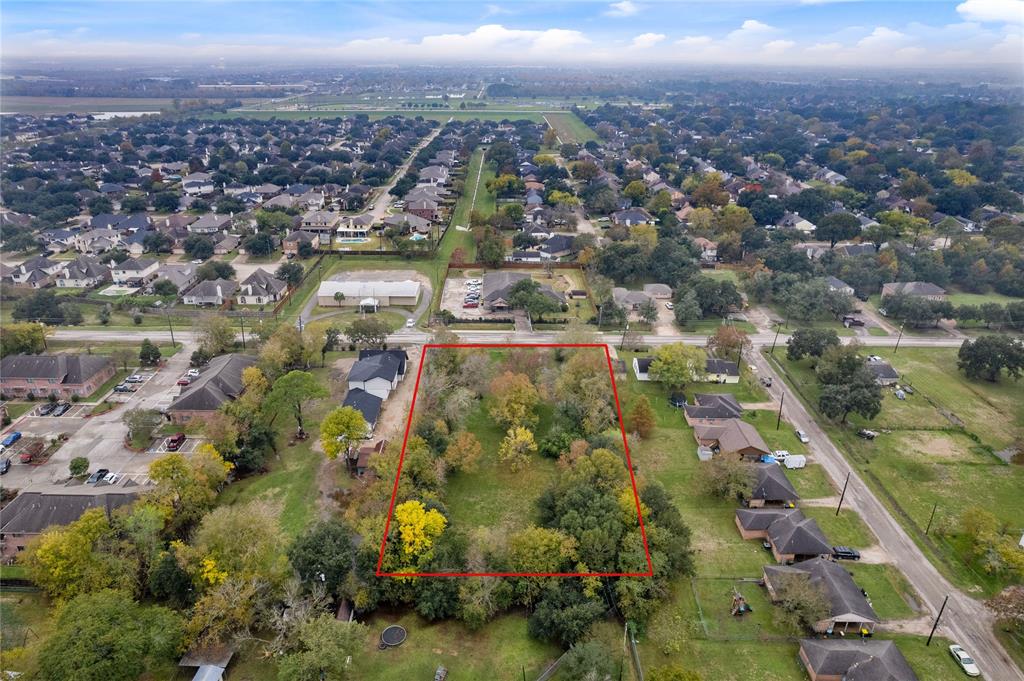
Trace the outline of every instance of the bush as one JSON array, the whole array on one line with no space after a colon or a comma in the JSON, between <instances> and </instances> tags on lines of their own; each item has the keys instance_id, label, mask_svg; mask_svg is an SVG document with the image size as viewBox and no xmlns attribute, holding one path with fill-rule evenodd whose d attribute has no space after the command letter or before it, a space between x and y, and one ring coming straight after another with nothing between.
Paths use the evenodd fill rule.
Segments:
<instances>
[{"instance_id":1,"label":"bush","mask_svg":"<svg viewBox=\"0 0 1024 681\"><path fill-rule=\"evenodd\" d=\"M71 477L80 477L88 473L89 463L88 457L80 456L72 459L69 463L69 469Z\"/></svg>"},{"instance_id":2,"label":"bush","mask_svg":"<svg viewBox=\"0 0 1024 681\"><path fill-rule=\"evenodd\" d=\"M79 395L75 394L70 397L72 403L77 403L81 401L81 397Z\"/></svg>"},{"instance_id":3,"label":"bush","mask_svg":"<svg viewBox=\"0 0 1024 681\"><path fill-rule=\"evenodd\" d=\"M143 316L139 313L135 313L132 318L135 325L141 325L143 321Z\"/></svg>"}]
</instances>

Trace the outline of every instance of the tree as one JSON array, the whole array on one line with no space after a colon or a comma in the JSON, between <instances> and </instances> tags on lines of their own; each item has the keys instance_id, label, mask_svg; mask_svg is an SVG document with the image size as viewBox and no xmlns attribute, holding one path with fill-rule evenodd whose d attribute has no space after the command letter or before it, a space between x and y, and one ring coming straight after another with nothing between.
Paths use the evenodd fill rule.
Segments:
<instances>
[{"instance_id":1,"label":"tree","mask_svg":"<svg viewBox=\"0 0 1024 681\"><path fill-rule=\"evenodd\" d=\"M958 368L963 371L968 378L975 379L983 378L991 382L997 382L1003 370L1014 380L1019 379L1024 368L1024 342L1005 335L992 334L980 337L974 340L965 340L958 353Z\"/></svg>"},{"instance_id":2,"label":"tree","mask_svg":"<svg viewBox=\"0 0 1024 681\"><path fill-rule=\"evenodd\" d=\"M713 335L709 337L707 345L709 350L718 357L732 359L738 362L744 351L751 347L751 342L745 332L735 326L726 324L718 327Z\"/></svg>"},{"instance_id":3,"label":"tree","mask_svg":"<svg viewBox=\"0 0 1024 681\"><path fill-rule=\"evenodd\" d=\"M180 198L173 192L160 192L154 195L152 199L152 204L155 211L161 213L170 213L174 212L178 209Z\"/></svg>"},{"instance_id":4,"label":"tree","mask_svg":"<svg viewBox=\"0 0 1024 681\"><path fill-rule=\"evenodd\" d=\"M205 260L211 257L214 253L214 243L212 239L203 235L193 234L185 239L183 243L183 249L190 259Z\"/></svg>"},{"instance_id":5,"label":"tree","mask_svg":"<svg viewBox=\"0 0 1024 681\"><path fill-rule=\"evenodd\" d=\"M260 232L249 236L243 240L242 245L246 252L252 255L259 256L267 256L274 252L275 248L274 238L268 233L264 232Z\"/></svg>"},{"instance_id":6,"label":"tree","mask_svg":"<svg viewBox=\"0 0 1024 681\"><path fill-rule=\"evenodd\" d=\"M121 201L121 210L128 213L136 213L145 212L147 205L146 197L138 194L130 194Z\"/></svg>"},{"instance_id":7,"label":"tree","mask_svg":"<svg viewBox=\"0 0 1024 681\"><path fill-rule=\"evenodd\" d=\"M698 301L696 292L691 289L676 298L674 305L674 315L677 325L684 328L701 319L703 315L701 307Z\"/></svg>"},{"instance_id":8,"label":"tree","mask_svg":"<svg viewBox=\"0 0 1024 681\"><path fill-rule=\"evenodd\" d=\"M485 264L490 267L495 268L500 267L504 261L506 253L506 248L504 239L498 234L491 234L484 238L479 245L477 251L477 257L480 262Z\"/></svg>"},{"instance_id":9,"label":"tree","mask_svg":"<svg viewBox=\"0 0 1024 681\"><path fill-rule=\"evenodd\" d=\"M814 237L829 241L831 249L839 241L853 238L861 234L861 225L856 216L847 212L829 213L818 222Z\"/></svg>"},{"instance_id":10,"label":"tree","mask_svg":"<svg viewBox=\"0 0 1024 681\"><path fill-rule=\"evenodd\" d=\"M535 411L540 399L539 394L528 375L507 371L492 380L490 387L491 396L493 400L488 413L501 427L532 426L537 422L537 416Z\"/></svg>"},{"instance_id":11,"label":"tree","mask_svg":"<svg viewBox=\"0 0 1024 681\"><path fill-rule=\"evenodd\" d=\"M88 472L89 464L89 459L83 456L79 456L73 458L69 463L69 472L72 477L80 477L84 475Z\"/></svg>"},{"instance_id":12,"label":"tree","mask_svg":"<svg viewBox=\"0 0 1024 681\"><path fill-rule=\"evenodd\" d=\"M341 453L346 452L351 445L366 438L368 427L362 413L353 407L344 406L334 410L324 417L320 429L320 441L325 454L330 459L335 459Z\"/></svg>"},{"instance_id":13,"label":"tree","mask_svg":"<svg viewBox=\"0 0 1024 681\"><path fill-rule=\"evenodd\" d=\"M304 269L302 265L298 263L284 263L278 267L275 273L275 277L280 280L284 281L292 287L298 286L302 281L304 273Z\"/></svg>"},{"instance_id":14,"label":"tree","mask_svg":"<svg viewBox=\"0 0 1024 681\"><path fill-rule=\"evenodd\" d=\"M35 354L42 353L46 347L45 337L46 333L45 325L33 322L12 322L0 326L0 356L6 356L12 354Z\"/></svg>"},{"instance_id":15,"label":"tree","mask_svg":"<svg viewBox=\"0 0 1024 681\"><path fill-rule=\"evenodd\" d=\"M680 389L689 383L700 381L706 374L707 353L701 348L681 343L662 345L655 351L653 360L650 367L650 373L654 379L666 384L670 389Z\"/></svg>"},{"instance_id":16,"label":"tree","mask_svg":"<svg viewBox=\"0 0 1024 681\"><path fill-rule=\"evenodd\" d=\"M640 205L646 197L647 193L647 187L641 180L635 180L627 184L623 190L623 195L630 199L634 205Z\"/></svg>"},{"instance_id":17,"label":"tree","mask_svg":"<svg viewBox=\"0 0 1024 681\"><path fill-rule=\"evenodd\" d=\"M159 362L161 358L161 350L147 338L144 338L139 353L139 358L141 366L156 366Z\"/></svg>"},{"instance_id":18,"label":"tree","mask_svg":"<svg viewBox=\"0 0 1024 681\"><path fill-rule=\"evenodd\" d=\"M529 464L531 457L537 453L537 446L532 431L520 426L511 427L499 446L499 457L502 462L509 464L510 469L514 472L521 470Z\"/></svg>"},{"instance_id":19,"label":"tree","mask_svg":"<svg viewBox=\"0 0 1024 681\"><path fill-rule=\"evenodd\" d=\"M215 356L223 353L230 349L235 343L235 330L229 318L215 314L204 314L196 321L196 330L200 346L209 356Z\"/></svg>"},{"instance_id":20,"label":"tree","mask_svg":"<svg viewBox=\"0 0 1024 681\"><path fill-rule=\"evenodd\" d=\"M342 622L325 612L315 618L300 625L297 635L297 642L293 649L278 660L278 681L336 681L355 677L350 660L360 651L366 637L366 626L355 622Z\"/></svg>"},{"instance_id":21,"label":"tree","mask_svg":"<svg viewBox=\"0 0 1024 681\"><path fill-rule=\"evenodd\" d=\"M153 291L155 295L168 297L172 296L176 296L179 290L177 286L169 280L165 279L158 279L153 285Z\"/></svg>"},{"instance_id":22,"label":"tree","mask_svg":"<svg viewBox=\"0 0 1024 681\"><path fill-rule=\"evenodd\" d=\"M652 299L648 299L640 305L639 315L642 321L647 324L652 325L657 321L659 311L656 301Z\"/></svg>"},{"instance_id":23,"label":"tree","mask_svg":"<svg viewBox=\"0 0 1024 681\"><path fill-rule=\"evenodd\" d=\"M103 508L94 508L85 511L77 520L65 526L51 526L29 543L24 553L19 555L19 561L25 568L30 579L50 597L59 600L73 599L78 594L119 585L129 586L130 580L122 580L128 567L126 563L117 564L106 560L94 550L98 542L112 534L112 529Z\"/></svg>"},{"instance_id":24,"label":"tree","mask_svg":"<svg viewBox=\"0 0 1024 681\"><path fill-rule=\"evenodd\" d=\"M59 611L54 632L43 644L39 656L39 667L43 679L74 679L80 681L132 681L151 668L171 663L182 641L182 624L179 616L164 607L139 605L122 591L104 590L75 598Z\"/></svg>"},{"instance_id":25,"label":"tree","mask_svg":"<svg viewBox=\"0 0 1024 681\"><path fill-rule=\"evenodd\" d=\"M453 438L449 442L443 456L445 462L452 470L467 472L476 471L477 463L482 453L482 447L478 439L470 431L461 431Z\"/></svg>"},{"instance_id":26,"label":"tree","mask_svg":"<svg viewBox=\"0 0 1024 681\"><path fill-rule=\"evenodd\" d=\"M207 416L200 420L201 429L204 435L213 446L224 458L232 459L238 452L238 442L240 434L240 427L235 418L228 413L226 408L222 405L221 410Z\"/></svg>"},{"instance_id":27,"label":"tree","mask_svg":"<svg viewBox=\"0 0 1024 681\"><path fill-rule=\"evenodd\" d=\"M571 645L559 669L559 677L572 681L603 681L607 679L611 679L615 669L615 665L607 648L600 641L592 640Z\"/></svg>"},{"instance_id":28,"label":"tree","mask_svg":"<svg viewBox=\"0 0 1024 681\"><path fill-rule=\"evenodd\" d=\"M813 328L802 328L794 331L787 343L787 360L797 361L808 355L815 358L821 357L827 348L841 344L835 329Z\"/></svg>"},{"instance_id":29,"label":"tree","mask_svg":"<svg viewBox=\"0 0 1024 681\"><path fill-rule=\"evenodd\" d=\"M163 418L159 410L136 408L123 413L122 421L128 428L128 437L134 447L139 448L148 446L156 430L163 423Z\"/></svg>"},{"instance_id":30,"label":"tree","mask_svg":"<svg viewBox=\"0 0 1024 681\"><path fill-rule=\"evenodd\" d=\"M76 304L66 302L60 304L59 308L63 317L63 322L64 324L73 326L82 324L84 320L84 317L79 306Z\"/></svg>"},{"instance_id":31,"label":"tree","mask_svg":"<svg viewBox=\"0 0 1024 681\"><path fill-rule=\"evenodd\" d=\"M731 501L745 497L750 494L755 481L755 472L752 465L740 459L734 457L716 456L711 461L704 464L700 467L701 488L711 495Z\"/></svg>"},{"instance_id":32,"label":"tree","mask_svg":"<svg viewBox=\"0 0 1024 681\"><path fill-rule=\"evenodd\" d=\"M213 506L219 486L225 482L233 466L224 460L212 445L204 444L197 448L188 459L178 452L168 453L150 463L148 472L156 487L152 494L153 503L163 510L172 529L182 531L191 527Z\"/></svg>"},{"instance_id":33,"label":"tree","mask_svg":"<svg viewBox=\"0 0 1024 681\"><path fill-rule=\"evenodd\" d=\"M23 321L39 322L51 325L60 325L64 323L64 311L54 292L49 289L40 289L20 299L14 303L11 316L14 321Z\"/></svg>"},{"instance_id":34,"label":"tree","mask_svg":"<svg viewBox=\"0 0 1024 681\"><path fill-rule=\"evenodd\" d=\"M579 582L566 582L548 585L528 621L528 631L534 638L556 642L564 646L569 646L584 639L593 625L606 612L603 601L587 596Z\"/></svg>"},{"instance_id":35,"label":"tree","mask_svg":"<svg viewBox=\"0 0 1024 681\"><path fill-rule=\"evenodd\" d=\"M370 317L355 320L346 327L345 334L351 343L362 346L373 347L383 347L391 330L386 322L379 318Z\"/></svg>"},{"instance_id":36,"label":"tree","mask_svg":"<svg viewBox=\"0 0 1024 681\"><path fill-rule=\"evenodd\" d=\"M210 260L197 268L196 273L198 281L221 279L225 279L230 280L234 278L236 273L232 265L227 262L216 260Z\"/></svg>"},{"instance_id":37,"label":"tree","mask_svg":"<svg viewBox=\"0 0 1024 681\"><path fill-rule=\"evenodd\" d=\"M288 557L292 566L307 586L322 585L329 594L338 594L352 568L354 551L352 533L344 523L335 519L321 521L305 530L288 549Z\"/></svg>"},{"instance_id":38,"label":"tree","mask_svg":"<svg viewBox=\"0 0 1024 681\"><path fill-rule=\"evenodd\" d=\"M772 577L773 584L778 601L776 605L775 615L778 620L793 630L811 629L819 622L827 618L831 610L831 606L823 588L820 583L811 581L805 574L784 574L780 573Z\"/></svg>"},{"instance_id":39,"label":"tree","mask_svg":"<svg viewBox=\"0 0 1024 681\"><path fill-rule=\"evenodd\" d=\"M865 366L861 366L852 376L842 383L823 385L819 398L819 410L827 417L840 420L844 424L849 413L853 412L867 419L872 419L880 413L882 400L881 388L875 380L874 375Z\"/></svg>"},{"instance_id":40,"label":"tree","mask_svg":"<svg viewBox=\"0 0 1024 681\"><path fill-rule=\"evenodd\" d=\"M293 370L277 379L267 396L263 409L268 413L272 414L282 410L294 417L297 424L297 435L301 438L305 436L303 416L303 407L309 400L329 397L329 392L308 372Z\"/></svg>"},{"instance_id":41,"label":"tree","mask_svg":"<svg viewBox=\"0 0 1024 681\"><path fill-rule=\"evenodd\" d=\"M447 524L447 519L436 509L427 509L421 501L412 500L397 505L394 510L394 516L399 532L403 554L408 557L423 557L427 555L437 539L443 532Z\"/></svg>"},{"instance_id":42,"label":"tree","mask_svg":"<svg viewBox=\"0 0 1024 681\"><path fill-rule=\"evenodd\" d=\"M649 438L654 431L656 425L654 412L646 395L642 395L636 399L632 409L627 418L628 427L629 431L639 434L641 438L645 439Z\"/></svg>"}]
</instances>

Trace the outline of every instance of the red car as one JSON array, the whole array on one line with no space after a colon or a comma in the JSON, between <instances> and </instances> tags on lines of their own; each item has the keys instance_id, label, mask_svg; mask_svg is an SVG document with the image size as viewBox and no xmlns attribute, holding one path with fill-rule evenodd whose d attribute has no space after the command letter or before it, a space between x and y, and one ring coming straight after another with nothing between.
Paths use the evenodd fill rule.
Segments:
<instances>
[{"instance_id":1,"label":"red car","mask_svg":"<svg viewBox=\"0 0 1024 681\"><path fill-rule=\"evenodd\" d=\"M192 380L186 377L183 377L176 382L176 385L181 386L186 386L190 385L191 381Z\"/></svg>"},{"instance_id":2,"label":"red car","mask_svg":"<svg viewBox=\"0 0 1024 681\"><path fill-rule=\"evenodd\" d=\"M166 447L168 451L177 451L184 444L186 437L184 433L178 433L167 439Z\"/></svg>"},{"instance_id":3,"label":"red car","mask_svg":"<svg viewBox=\"0 0 1024 681\"><path fill-rule=\"evenodd\" d=\"M464 303L463 308L478 308L479 304L475 302L466 302L468 303Z\"/></svg>"}]
</instances>

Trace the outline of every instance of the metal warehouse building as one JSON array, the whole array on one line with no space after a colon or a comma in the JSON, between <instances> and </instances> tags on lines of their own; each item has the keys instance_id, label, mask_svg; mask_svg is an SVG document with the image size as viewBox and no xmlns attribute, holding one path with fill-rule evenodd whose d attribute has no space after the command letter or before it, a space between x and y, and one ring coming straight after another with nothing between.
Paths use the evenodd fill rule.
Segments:
<instances>
[{"instance_id":1,"label":"metal warehouse building","mask_svg":"<svg viewBox=\"0 0 1024 681\"><path fill-rule=\"evenodd\" d=\"M321 283L317 294L318 304L322 306L343 306L374 310L382 307L393 306L416 306L420 293L420 282L405 279L404 281L325 281ZM339 300L335 295L340 292L344 297Z\"/></svg>"}]
</instances>

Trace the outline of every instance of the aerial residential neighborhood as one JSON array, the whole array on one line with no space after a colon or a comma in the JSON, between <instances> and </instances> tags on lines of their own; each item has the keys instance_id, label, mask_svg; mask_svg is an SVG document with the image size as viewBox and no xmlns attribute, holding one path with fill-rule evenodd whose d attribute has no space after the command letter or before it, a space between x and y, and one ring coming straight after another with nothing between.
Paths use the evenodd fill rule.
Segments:
<instances>
[{"instance_id":1,"label":"aerial residential neighborhood","mask_svg":"<svg viewBox=\"0 0 1024 681\"><path fill-rule=\"evenodd\" d=\"M511 681L940 681L964 677L1024 681L1024 86L1020 4L1014 0L910 2L579 2L539 7L526 4L314 2L52 3L6 3L0 24L0 668L6 679L148 681L506 680Z\"/></svg>"}]
</instances>

